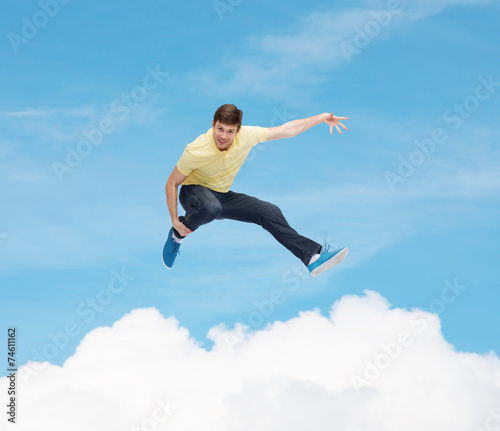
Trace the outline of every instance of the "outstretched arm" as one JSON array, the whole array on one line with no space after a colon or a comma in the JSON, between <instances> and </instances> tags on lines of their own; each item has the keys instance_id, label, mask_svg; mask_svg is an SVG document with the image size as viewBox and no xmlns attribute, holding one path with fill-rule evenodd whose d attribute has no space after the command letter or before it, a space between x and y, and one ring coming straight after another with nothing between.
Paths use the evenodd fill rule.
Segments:
<instances>
[{"instance_id":1,"label":"outstretched arm","mask_svg":"<svg viewBox=\"0 0 500 431\"><path fill-rule=\"evenodd\" d=\"M269 135L267 141L293 137L307 130L312 127L324 122L330 126L330 134L333 134L333 127L336 127L337 131L342 134L339 125L346 130L349 130L339 121L341 120L348 119L348 117L337 117L330 113L324 113L315 116L291 121L277 127L268 128Z\"/></svg>"}]
</instances>

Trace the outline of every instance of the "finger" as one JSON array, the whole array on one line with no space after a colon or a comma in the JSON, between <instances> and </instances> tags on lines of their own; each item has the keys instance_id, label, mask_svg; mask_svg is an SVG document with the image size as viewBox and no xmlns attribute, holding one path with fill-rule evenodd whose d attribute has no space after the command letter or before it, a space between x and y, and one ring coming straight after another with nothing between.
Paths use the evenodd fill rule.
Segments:
<instances>
[{"instance_id":1,"label":"finger","mask_svg":"<svg viewBox=\"0 0 500 431\"><path fill-rule=\"evenodd\" d=\"M349 119L349 117L335 117L340 120L341 119Z\"/></svg>"},{"instance_id":2,"label":"finger","mask_svg":"<svg viewBox=\"0 0 500 431\"><path fill-rule=\"evenodd\" d=\"M348 130L348 128L344 125L341 123L338 124L341 126L346 130Z\"/></svg>"},{"instance_id":3,"label":"finger","mask_svg":"<svg viewBox=\"0 0 500 431\"><path fill-rule=\"evenodd\" d=\"M330 126L330 135L334 134L333 133L333 126Z\"/></svg>"},{"instance_id":4,"label":"finger","mask_svg":"<svg viewBox=\"0 0 500 431\"><path fill-rule=\"evenodd\" d=\"M186 226L183 224L182 223L183 228L182 229L183 236L185 236L193 232L191 231L193 230L191 230Z\"/></svg>"},{"instance_id":5,"label":"finger","mask_svg":"<svg viewBox=\"0 0 500 431\"><path fill-rule=\"evenodd\" d=\"M334 126L336 127L337 131L341 134L342 134L342 132L338 126L339 125Z\"/></svg>"}]
</instances>

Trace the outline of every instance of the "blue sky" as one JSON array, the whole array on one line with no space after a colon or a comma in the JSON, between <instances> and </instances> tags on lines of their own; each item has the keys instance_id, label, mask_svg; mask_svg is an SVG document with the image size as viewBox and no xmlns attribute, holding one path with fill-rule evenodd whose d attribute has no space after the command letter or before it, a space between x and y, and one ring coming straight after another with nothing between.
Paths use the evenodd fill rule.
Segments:
<instances>
[{"instance_id":1,"label":"blue sky","mask_svg":"<svg viewBox=\"0 0 500 431\"><path fill-rule=\"evenodd\" d=\"M222 322L231 327L238 321L256 329L272 321L290 319L301 311L318 308L325 313L342 295L360 294L367 289L378 291L395 307L420 308L439 313L445 338L459 350L481 353L500 350L499 283L500 193L498 120L500 112L499 1L391 2L372 0L353 2L231 2L105 2L71 0L65 4L48 1L9 4L2 13L0 131L1 197L3 209L0 220L1 326L19 328L19 363L24 363L42 351L53 364L63 364L87 333L98 326L110 325L132 309L155 306L165 316L173 315L208 349L207 330ZM294 257L257 226L217 220L185 240L173 270L164 269L160 255L170 223L163 187L184 146L209 129L214 110L223 103L234 103L244 111L244 124L267 127L325 112L348 117L349 132L330 136L327 125L320 125L293 139L264 143L254 149L234 182L233 189L277 203L295 230L314 239L351 247L348 259L340 266L312 280Z\"/></svg>"}]
</instances>

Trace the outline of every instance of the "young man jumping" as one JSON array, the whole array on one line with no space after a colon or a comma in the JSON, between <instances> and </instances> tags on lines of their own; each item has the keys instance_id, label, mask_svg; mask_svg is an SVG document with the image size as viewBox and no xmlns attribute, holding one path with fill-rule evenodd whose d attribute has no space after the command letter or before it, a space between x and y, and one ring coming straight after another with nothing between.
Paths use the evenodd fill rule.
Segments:
<instances>
[{"instance_id":1,"label":"young man jumping","mask_svg":"<svg viewBox=\"0 0 500 431\"><path fill-rule=\"evenodd\" d=\"M172 172L165 186L167 203L172 223L163 252L163 262L167 268L172 268L183 239L201 226L214 220L229 219L258 224L270 233L279 242L303 262L314 277L341 262L349 252L347 247L332 251L309 239L298 234L288 223L279 208L275 205L244 194L234 192L229 190L236 175L252 148L260 142L293 137L323 122L329 125L331 135L334 127L341 133L339 126L348 130L340 121L348 118L326 113L311 117L288 122L278 127L269 128L242 126L242 111L231 104L225 104L218 108L214 115L211 129L186 146L182 155ZM186 213L182 216L178 217L177 202L178 198ZM177 188L182 185L179 196Z\"/></svg>"}]
</instances>

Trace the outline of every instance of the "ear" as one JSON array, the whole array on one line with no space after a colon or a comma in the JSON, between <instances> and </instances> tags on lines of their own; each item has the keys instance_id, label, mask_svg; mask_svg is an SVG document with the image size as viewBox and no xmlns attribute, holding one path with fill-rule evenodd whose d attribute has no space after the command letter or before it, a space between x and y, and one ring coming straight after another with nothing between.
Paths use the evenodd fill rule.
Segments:
<instances>
[{"instance_id":1,"label":"ear","mask_svg":"<svg viewBox=\"0 0 500 431\"><path fill-rule=\"evenodd\" d=\"M212 121L212 128L215 128L215 123L216 122Z\"/></svg>"}]
</instances>

